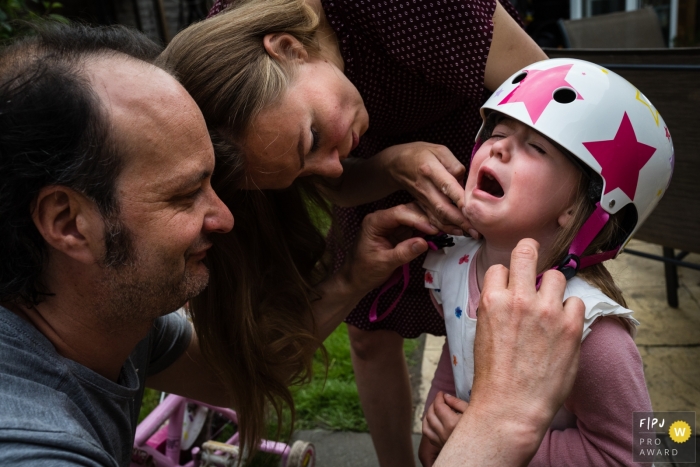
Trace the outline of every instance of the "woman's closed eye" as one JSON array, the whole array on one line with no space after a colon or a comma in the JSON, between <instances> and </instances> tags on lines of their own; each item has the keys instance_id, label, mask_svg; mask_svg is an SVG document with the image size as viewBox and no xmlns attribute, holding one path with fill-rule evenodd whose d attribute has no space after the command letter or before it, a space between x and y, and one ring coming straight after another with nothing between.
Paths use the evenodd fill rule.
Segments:
<instances>
[{"instance_id":1,"label":"woman's closed eye","mask_svg":"<svg viewBox=\"0 0 700 467\"><path fill-rule=\"evenodd\" d=\"M318 131L313 128L311 128L312 140L312 144L309 152L312 153L319 149L319 135Z\"/></svg>"}]
</instances>

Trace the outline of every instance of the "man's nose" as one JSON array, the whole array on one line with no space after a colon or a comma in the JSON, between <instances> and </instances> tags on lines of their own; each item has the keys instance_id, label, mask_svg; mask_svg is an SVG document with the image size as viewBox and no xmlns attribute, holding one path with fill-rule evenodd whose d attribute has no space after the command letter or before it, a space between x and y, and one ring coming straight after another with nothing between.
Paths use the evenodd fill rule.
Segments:
<instances>
[{"instance_id":1,"label":"man's nose","mask_svg":"<svg viewBox=\"0 0 700 467\"><path fill-rule=\"evenodd\" d=\"M211 199L211 206L207 214L204 219L204 223L203 228L205 232L212 233L227 233L233 228L234 220L232 213L229 209L213 190L211 190L210 201Z\"/></svg>"}]
</instances>

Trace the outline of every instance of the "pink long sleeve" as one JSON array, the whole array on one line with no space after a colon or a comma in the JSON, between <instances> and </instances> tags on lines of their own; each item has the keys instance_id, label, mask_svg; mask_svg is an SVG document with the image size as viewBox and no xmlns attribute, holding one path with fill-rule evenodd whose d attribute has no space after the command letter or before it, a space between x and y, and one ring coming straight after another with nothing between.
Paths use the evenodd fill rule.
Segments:
<instances>
[{"instance_id":1,"label":"pink long sleeve","mask_svg":"<svg viewBox=\"0 0 700 467\"><path fill-rule=\"evenodd\" d=\"M602 318L593 324L591 334L582 342L579 369L573 390L563 406L577 417L576 428L569 428L562 431L548 430L539 449L530 464L531 467L550 466L600 466L639 465L632 462L632 412L637 411L651 411L651 404L646 386L641 358L632 338L620 322L613 318Z\"/></svg>"}]
</instances>

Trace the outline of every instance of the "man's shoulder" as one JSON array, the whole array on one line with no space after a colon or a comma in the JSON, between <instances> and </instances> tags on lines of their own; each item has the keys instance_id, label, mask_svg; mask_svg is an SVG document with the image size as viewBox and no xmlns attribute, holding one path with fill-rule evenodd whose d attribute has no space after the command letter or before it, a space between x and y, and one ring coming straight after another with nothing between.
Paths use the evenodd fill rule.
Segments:
<instances>
[{"instance_id":1,"label":"man's shoulder","mask_svg":"<svg viewBox=\"0 0 700 467\"><path fill-rule=\"evenodd\" d=\"M65 377L66 369L51 343L37 330L33 326L5 308L0 307L0 378L9 379L0 388L0 392L4 393L12 390L14 382L23 380L30 381L49 387L57 387Z\"/></svg>"},{"instance_id":2,"label":"man's shoulder","mask_svg":"<svg viewBox=\"0 0 700 467\"><path fill-rule=\"evenodd\" d=\"M2 403L0 411L0 465L80 465L116 465L113 457L108 454L100 443L94 420L89 420L90 414L88 409L94 401L66 362L44 336L30 324L6 309L0 307L0 399ZM79 406L80 400L85 405Z\"/></svg>"},{"instance_id":3,"label":"man's shoulder","mask_svg":"<svg viewBox=\"0 0 700 467\"><path fill-rule=\"evenodd\" d=\"M4 372L0 374L0 398L2 405L0 412L0 465L42 465L41 461L56 460L56 465L65 465L58 460L64 459L66 465L110 465L110 459L96 441L94 434L90 432L90 425L84 415L64 392L40 382Z\"/></svg>"},{"instance_id":4,"label":"man's shoulder","mask_svg":"<svg viewBox=\"0 0 700 467\"><path fill-rule=\"evenodd\" d=\"M48 431L60 426L63 431L83 431L76 419L77 409L68 396L61 388L68 377L68 371L64 364L48 341L29 324L5 309L0 308L0 398L3 402L0 414L0 430L13 429Z\"/></svg>"}]
</instances>

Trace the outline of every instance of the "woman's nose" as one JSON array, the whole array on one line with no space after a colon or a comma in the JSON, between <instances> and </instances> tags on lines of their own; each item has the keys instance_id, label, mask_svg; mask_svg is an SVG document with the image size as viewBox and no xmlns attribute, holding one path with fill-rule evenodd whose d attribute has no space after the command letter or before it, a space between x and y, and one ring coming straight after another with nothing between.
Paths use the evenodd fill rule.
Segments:
<instances>
[{"instance_id":1,"label":"woman's nose","mask_svg":"<svg viewBox=\"0 0 700 467\"><path fill-rule=\"evenodd\" d=\"M337 149L334 149L324 157L319 157L317 160L313 161L313 166L308 168L310 173L330 178L336 178L341 176L343 171L343 167L341 163L339 153Z\"/></svg>"}]
</instances>

